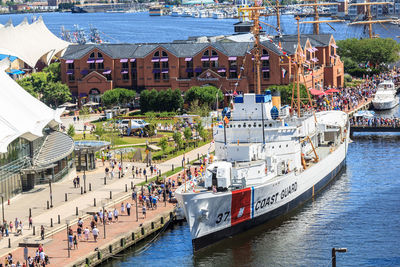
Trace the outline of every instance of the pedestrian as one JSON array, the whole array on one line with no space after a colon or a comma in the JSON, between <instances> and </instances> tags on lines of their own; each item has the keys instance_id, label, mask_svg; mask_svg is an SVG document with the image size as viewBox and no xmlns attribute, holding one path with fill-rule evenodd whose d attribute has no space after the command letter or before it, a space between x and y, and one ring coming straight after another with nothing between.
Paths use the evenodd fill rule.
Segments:
<instances>
[{"instance_id":1,"label":"pedestrian","mask_svg":"<svg viewBox=\"0 0 400 267\"><path fill-rule=\"evenodd\" d=\"M45 230L43 225L41 225L41 229L40 232L41 236L41 240L44 240Z\"/></svg>"},{"instance_id":2,"label":"pedestrian","mask_svg":"<svg viewBox=\"0 0 400 267\"><path fill-rule=\"evenodd\" d=\"M75 187L76 189L77 185L76 176L73 180L74 189Z\"/></svg>"},{"instance_id":3,"label":"pedestrian","mask_svg":"<svg viewBox=\"0 0 400 267\"><path fill-rule=\"evenodd\" d=\"M79 227L78 225L77 232L77 236L80 241L82 237L82 227Z\"/></svg>"},{"instance_id":4,"label":"pedestrian","mask_svg":"<svg viewBox=\"0 0 400 267\"><path fill-rule=\"evenodd\" d=\"M87 242L89 239L89 234L90 232L87 226L86 227L84 230L84 235Z\"/></svg>"},{"instance_id":5,"label":"pedestrian","mask_svg":"<svg viewBox=\"0 0 400 267\"><path fill-rule=\"evenodd\" d=\"M93 237L95 242L97 242L97 238L98 238L99 231L96 226L95 226L92 231Z\"/></svg>"},{"instance_id":6,"label":"pedestrian","mask_svg":"<svg viewBox=\"0 0 400 267\"><path fill-rule=\"evenodd\" d=\"M139 173L138 169L136 167L136 177L138 177Z\"/></svg>"},{"instance_id":7,"label":"pedestrian","mask_svg":"<svg viewBox=\"0 0 400 267\"><path fill-rule=\"evenodd\" d=\"M110 225L112 223L113 215L112 211L110 210L108 213L108 221Z\"/></svg>"},{"instance_id":8,"label":"pedestrian","mask_svg":"<svg viewBox=\"0 0 400 267\"><path fill-rule=\"evenodd\" d=\"M129 202L126 204L127 214L129 216L130 216L131 204Z\"/></svg>"},{"instance_id":9,"label":"pedestrian","mask_svg":"<svg viewBox=\"0 0 400 267\"><path fill-rule=\"evenodd\" d=\"M73 231L71 227L69 227L68 232L68 239L69 247L72 248L73 246Z\"/></svg>"},{"instance_id":10,"label":"pedestrian","mask_svg":"<svg viewBox=\"0 0 400 267\"><path fill-rule=\"evenodd\" d=\"M118 214L119 216L118 211L115 207L114 210L114 214L115 222L118 222Z\"/></svg>"},{"instance_id":11,"label":"pedestrian","mask_svg":"<svg viewBox=\"0 0 400 267\"><path fill-rule=\"evenodd\" d=\"M76 181L77 184L78 189L80 186L80 178L78 175L76 178L77 182Z\"/></svg>"},{"instance_id":12,"label":"pedestrian","mask_svg":"<svg viewBox=\"0 0 400 267\"><path fill-rule=\"evenodd\" d=\"M81 218L79 218L77 223L79 227L83 227L83 222Z\"/></svg>"},{"instance_id":13,"label":"pedestrian","mask_svg":"<svg viewBox=\"0 0 400 267\"><path fill-rule=\"evenodd\" d=\"M114 170L111 170L111 179L115 178L114 177Z\"/></svg>"},{"instance_id":14,"label":"pedestrian","mask_svg":"<svg viewBox=\"0 0 400 267\"><path fill-rule=\"evenodd\" d=\"M143 173L144 177L146 177L146 173L147 173L146 169L144 167Z\"/></svg>"},{"instance_id":15,"label":"pedestrian","mask_svg":"<svg viewBox=\"0 0 400 267\"><path fill-rule=\"evenodd\" d=\"M121 215L125 213L125 206L123 202L121 204Z\"/></svg>"},{"instance_id":16,"label":"pedestrian","mask_svg":"<svg viewBox=\"0 0 400 267\"><path fill-rule=\"evenodd\" d=\"M146 207L144 203L142 206L142 210L143 218L146 218Z\"/></svg>"},{"instance_id":17,"label":"pedestrian","mask_svg":"<svg viewBox=\"0 0 400 267\"><path fill-rule=\"evenodd\" d=\"M75 234L73 238L74 249L78 249L78 244L77 237Z\"/></svg>"}]
</instances>

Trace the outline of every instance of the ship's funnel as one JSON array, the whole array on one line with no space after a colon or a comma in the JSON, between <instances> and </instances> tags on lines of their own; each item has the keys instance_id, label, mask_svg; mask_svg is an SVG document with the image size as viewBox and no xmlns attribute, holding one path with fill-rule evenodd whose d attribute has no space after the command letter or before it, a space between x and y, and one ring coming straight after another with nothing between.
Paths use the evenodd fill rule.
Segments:
<instances>
[{"instance_id":1,"label":"ship's funnel","mask_svg":"<svg viewBox=\"0 0 400 267\"><path fill-rule=\"evenodd\" d=\"M272 105L278 108L278 110L280 109L281 105L281 96L280 91L276 90L272 91Z\"/></svg>"}]
</instances>

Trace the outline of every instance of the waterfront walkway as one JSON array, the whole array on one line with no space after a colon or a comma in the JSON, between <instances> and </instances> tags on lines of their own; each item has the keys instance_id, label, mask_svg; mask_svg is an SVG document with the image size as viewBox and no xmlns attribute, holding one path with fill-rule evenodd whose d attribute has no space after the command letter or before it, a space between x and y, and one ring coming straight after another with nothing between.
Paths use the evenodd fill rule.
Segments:
<instances>
[{"instance_id":1,"label":"waterfront walkway","mask_svg":"<svg viewBox=\"0 0 400 267\"><path fill-rule=\"evenodd\" d=\"M18 236L11 232L9 237L5 237L0 240L0 258L3 259L10 252L14 254L14 258L22 262L24 258L19 256L23 249L18 247L18 243L27 242L38 242L40 235L40 226L45 225L45 239L43 242L46 254L50 257L51 266L60 266L65 264L54 265L65 260L59 261L57 260L66 256L66 243L62 245L66 238L66 220L76 223L78 217L88 217L87 212L99 211L103 203L107 208L110 204L111 207L118 206L121 201L130 196L131 181L136 185L146 179L143 177L133 179L129 171L125 177L118 179L118 174L113 180L107 179L107 185L104 185L104 168L101 162L98 162L98 167L95 171L87 172L87 194L81 194L81 189L73 187L72 177L57 183L52 183L53 197L53 208L47 209L47 202L49 199L49 185L38 186L32 191L21 194L11 200L10 205L5 204L5 217L8 222L13 221L17 218L23 222L23 234ZM110 235L107 234L107 240L110 241L120 233L126 232L127 227L131 228L137 226L132 220L136 220L134 206L132 202L132 213L130 217L122 216L120 223L116 223L117 227L111 227L116 230L110 230ZM186 153L186 159L193 160L197 159L197 155L205 155L214 149L213 145L208 144ZM157 165L162 173L171 170L172 163L175 167L182 165L182 155ZM33 225L36 229L36 235L32 236L32 229L28 229L28 224L29 208L31 208L32 214ZM85 253L86 242L82 242L72 258L70 259L76 259L81 253L81 249ZM142 169L147 166L143 163L138 163L124 162L124 167L129 164ZM147 219L150 220L159 213L163 209L159 209L155 211L149 211ZM30 248L29 255L33 257L35 250ZM81 186L83 186L82 173L79 173ZM99 225L100 229L100 240L102 237L102 225ZM67 193L68 201L65 203L65 193ZM97 205L94 208L94 198L96 198ZM9 238L11 242L11 248L8 248ZM88 192L90 182L92 191ZM53 227L50 226L51 220L53 218ZM78 207L78 216L76 216L76 207ZM112 201L110 198L110 190L112 193ZM87 249L94 250L90 245ZM58 222L58 216L60 216L60 225ZM138 221L143 224L143 219ZM166 207L171 209L170 205ZM147 168L149 174L149 168Z\"/></svg>"}]
</instances>

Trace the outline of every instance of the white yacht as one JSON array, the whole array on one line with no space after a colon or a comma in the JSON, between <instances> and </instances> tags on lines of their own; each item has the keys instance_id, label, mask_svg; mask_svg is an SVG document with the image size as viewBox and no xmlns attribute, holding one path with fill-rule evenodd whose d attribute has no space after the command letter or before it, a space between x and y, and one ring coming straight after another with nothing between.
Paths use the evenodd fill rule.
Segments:
<instances>
[{"instance_id":1,"label":"white yacht","mask_svg":"<svg viewBox=\"0 0 400 267\"><path fill-rule=\"evenodd\" d=\"M379 84L374 98L372 102L374 109L379 110L384 110L391 109L399 104L399 99L396 94L397 94L397 91L394 84L391 80L385 80L385 81Z\"/></svg>"},{"instance_id":2,"label":"white yacht","mask_svg":"<svg viewBox=\"0 0 400 267\"><path fill-rule=\"evenodd\" d=\"M213 18L216 19L222 19L224 18L224 14L223 13L219 11L215 11L212 15Z\"/></svg>"}]
</instances>

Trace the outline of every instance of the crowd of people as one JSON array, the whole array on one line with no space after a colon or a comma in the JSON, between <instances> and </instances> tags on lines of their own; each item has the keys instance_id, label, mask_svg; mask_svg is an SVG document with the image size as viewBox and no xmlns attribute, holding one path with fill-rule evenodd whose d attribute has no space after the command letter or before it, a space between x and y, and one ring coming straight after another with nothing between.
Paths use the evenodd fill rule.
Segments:
<instances>
[{"instance_id":1,"label":"crowd of people","mask_svg":"<svg viewBox=\"0 0 400 267\"><path fill-rule=\"evenodd\" d=\"M41 266L43 267L49 264L50 264L49 258L44 251L44 249L43 244L39 244L39 245L35 252L35 256L28 256L26 260L27 261L21 262L17 260L14 260L12 253L8 253L4 260L4 267L39 267ZM3 263L0 263L0 267L3 267Z\"/></svg>"},{"instance_id":2,"label":"crowd of people","mask_svg":"<svg viewBox=\"0 0 400 267\"><path fill-rule=\"evenodd\" d=\"M351 117L350 122L351 126L374 127L400 127L400 118L394 118L374 117L363 117L359 116L361 117Z\"/></svg>"}]
</instances>

